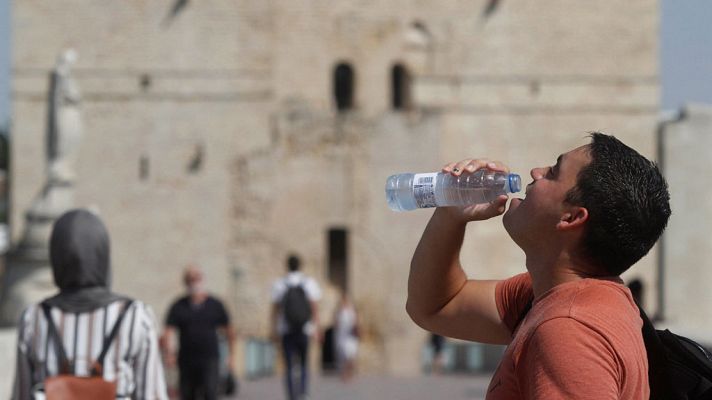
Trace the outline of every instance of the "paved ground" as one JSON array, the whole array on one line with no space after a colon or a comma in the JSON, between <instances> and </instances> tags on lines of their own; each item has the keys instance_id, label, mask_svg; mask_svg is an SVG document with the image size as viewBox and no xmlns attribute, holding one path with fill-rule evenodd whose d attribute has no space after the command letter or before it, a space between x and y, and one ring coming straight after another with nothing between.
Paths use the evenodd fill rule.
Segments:
<instances>
[{"instance_id":1,"label":"paved ground","mask_svg":"<svg viewBox=\"0 0 712 400\"><path fill-rule=\"evenodd\" d=\"M408 378L399 378L379 376L358 376L351 382L346 384L334 377L315 377L312 382L309 400L427 400L436 399L459 400L483 400L490 377L486 376L427 376ZM239 395L235 399L246 400L282 400L284 396L282 380L276 377L271 377L253 381L242 381Z\"/></svg>"}]
</instances>

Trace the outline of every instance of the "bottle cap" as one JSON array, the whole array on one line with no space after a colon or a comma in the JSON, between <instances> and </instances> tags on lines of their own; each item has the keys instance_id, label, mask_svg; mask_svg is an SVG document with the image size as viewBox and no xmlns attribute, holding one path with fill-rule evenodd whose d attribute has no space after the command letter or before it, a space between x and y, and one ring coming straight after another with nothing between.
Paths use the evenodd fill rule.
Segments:
<instances>
[{"instance_id":1,"label":"bottle cap","mask_svg":"<svg viewBox=\"0 0 712 400\"><path fill-rule=\"evenodd\" d=\"M515 193L520 191L521 189L521 179L520 175L516 174L509 174L508 177L506 187L506 191L510 193Z\"/></svg>"}]
</instances>

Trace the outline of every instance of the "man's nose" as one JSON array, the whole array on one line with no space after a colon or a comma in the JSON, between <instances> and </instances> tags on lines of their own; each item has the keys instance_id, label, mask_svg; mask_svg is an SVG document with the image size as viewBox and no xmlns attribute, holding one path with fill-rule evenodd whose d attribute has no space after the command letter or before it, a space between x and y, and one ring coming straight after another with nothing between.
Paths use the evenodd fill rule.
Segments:
<instances>
[{"instance_id":1,"label":"man's nose","mask_svg":"<svg viewBox=\"0 0 712 400\"><path fill-rule=\"evenodd\" d=\"M535 180L541 179L544 175L543 170L543 168L533 168L530 172L530 176Z\"/></svg>"}]
</instances>

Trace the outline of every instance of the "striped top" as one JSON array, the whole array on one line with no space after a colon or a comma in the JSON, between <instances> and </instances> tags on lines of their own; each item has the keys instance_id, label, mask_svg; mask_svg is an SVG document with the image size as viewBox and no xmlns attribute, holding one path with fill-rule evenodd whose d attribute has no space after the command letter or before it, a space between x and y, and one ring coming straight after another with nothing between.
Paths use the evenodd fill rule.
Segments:
<instances>
[{"instance_id":1,"label":"striped top","mask_svg":"<svg viewBox=\"0 0 712 400\"><path fill-rule=\"evenodd\" d=\"M118 333L106 355L103 366L103 379L117 382L117 398L136 399L167 399L165 380L158 346L155 319L151 309L140 301L134 301L125 315ZM28 307L22 314L18 328L17 365L12 400L33 399L33 392L42 388L44 378L58 374L59 366L55 344L48 337L47 321L40 305L36 304ZM104 339L109 333L126 301L116 301L108 305L90 312L78 313L64 312L56 307L51 309L52 318L61 339L75 376L89 376L92 363L98 358Z\"/></svg>"}]
</instances>

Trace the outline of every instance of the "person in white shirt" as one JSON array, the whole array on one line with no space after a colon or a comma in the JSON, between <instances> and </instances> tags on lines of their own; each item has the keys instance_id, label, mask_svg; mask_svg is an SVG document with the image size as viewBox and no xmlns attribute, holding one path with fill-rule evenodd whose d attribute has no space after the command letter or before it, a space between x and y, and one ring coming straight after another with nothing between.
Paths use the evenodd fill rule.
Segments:
<instances>
[{"instance_id":1,"label":"person in white shirt","mask_svg":"<svg viewBox=\"0 0 712 400\"><path fill-rule=\"evenodd\" d=\"M341 378L345 383L352 379L355 372L355 366L359 343L359 324L357 311L346 291L342 291L342 296L334 316L334 338L336 354Z\"/></svg>"},{"instance_id":2,"label":"person in white shirt","mask_svg":"<svg viewBox=\"0 0 712 400\"><path fill-rule=\"evenodd\" d=\"M318 321L318 308L317 303L321 297L321 291L315 280L303 274L300 270L301 263L298 257L294 255L290 255L287 260L288 274L274 282L271 294L272 306L270 322L273 341L281 343L285 362L286 382L286 389L289 400L301 399L305 398L308 392L308 358L309 338L313 337L319 340L321 336ZM297 361L300 367L300 375L299 386L295 385L293 374Z\"/></svg>"}]
</instances>

